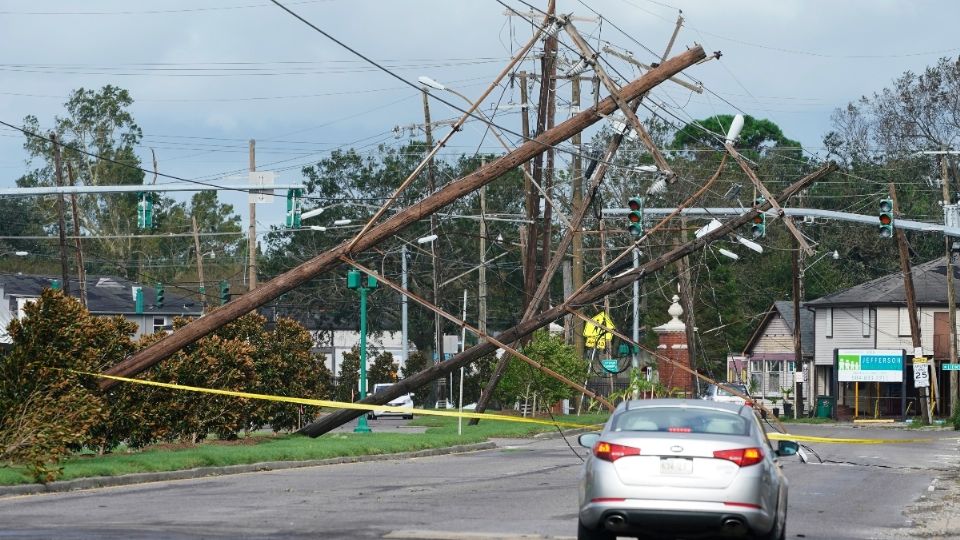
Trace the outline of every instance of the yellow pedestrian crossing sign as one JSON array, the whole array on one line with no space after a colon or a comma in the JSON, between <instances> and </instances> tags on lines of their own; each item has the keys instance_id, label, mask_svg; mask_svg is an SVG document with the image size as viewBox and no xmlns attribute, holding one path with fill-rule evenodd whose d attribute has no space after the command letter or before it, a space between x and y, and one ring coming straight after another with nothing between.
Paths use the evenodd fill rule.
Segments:
<instances>
[{"instance_id":1,"label":"yellow pedestrian crossing sign","mask_svg":"<svg viewBox=\"0 0 960 540\"><path fill-rule=\"evenodd\" d=\"M614 337L611 331L617 329L612 320L606 312L601 312L591 318L593 322L584 324L583 336L586 338L586 346L598 349L605 348L608 341Z\"/></svg>"}]
</instances>

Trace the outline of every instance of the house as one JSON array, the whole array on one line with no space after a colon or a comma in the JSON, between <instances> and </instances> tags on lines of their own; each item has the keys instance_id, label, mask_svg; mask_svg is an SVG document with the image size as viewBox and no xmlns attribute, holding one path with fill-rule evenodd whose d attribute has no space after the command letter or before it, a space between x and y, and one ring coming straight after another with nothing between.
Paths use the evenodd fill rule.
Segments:
<instances>
[{"instance_id":1,"label":"house","mask_svg":"<svg viewBox=\"0 0 960 540\"><path fill-rule=\"evenodd\" d=\"M174 318L178 316L198 317L201 313L201 306L194 298L175 293L171 284L164 292L163 306L156 306L156 291L153 287L142 286L126 279L112 276L87 276L86 283L87 308L95 316L112 316L121 315L138 326L134 337L171 329ZM9 321L23 317L25 306L39 297L44 289L52 286L58 279L52 276L16 274L0 274L0 343L10 343L10 338L6 331ZM78 280L72 279L70 285L71 296L79 296L80 289ZM142 289L142 309L137 310L136 291L137 286Z\"/></svg>"},{"instance_id":2,"label":"house","mask_svg":"<svg viewBox=\"0 0 960 540\"><path fill-rule=\"evenodd\" d=\"M783 388L793 389L797 362L793 337L795 326L793 301L776 301L764 314L756 329L747 342L741 355L730 355L727 360L727 380L731 382L741 382L747 385L753 395L767 399L783 397ZM800 329L803 371L807 373L809 364L814 358L814 315L801 303L800 316ZM805 390L804 395L806 405L805 409L810 406L812 393Z\"/></svg>"},{"instance_id":3,"label":"house","mask_svg":"<svg viewBox=\"0 0 960 540\"><path fill-rule=\"evenodd\" d=\"M917 393L913 386L912 372L908 375L903 357L912 358L914 352L902 273L898 272L807 302L807 307L815 313L815 348L814 361L816 368L814 383L816 392L835 396L838 408L847 406L862 415L880 416L918 413ZM949 318L947 298L946 259L938 259L914 266L912 271L919 322L922 354L934 360L936 411L947 411L946 397L949 393L949 376L939 368L944 362L955 363L949 356ZM903 363L901 380L878 380L874 382L851 382L838 380L838 352L846 351L878 351L900 356ZM954 279L960 279L960 271L954 266Z\"/></svg>"},{"instance_id":4,"label":"house","mask_svg":"<svg viewBox=\"0 0 960 540\"><path fill-rule=\"evenodd\" d=\"M312 352L325 355L327 367L334 376L338 376L344 353L348 353L360 343L359 320L355 318L348 319L336 317L328 313L303 310L302 306L274 303L261 308L259 312L267 318L269 325L281 317L286 317L297 321L309 331L313 339L314 346ZM385 352L391 353L399 367L403 367L405 361L403 357L402 334L399 329L393 328L383 329L377 328L368 330L367 340L368 362L373 362L371 356ZM417 351L416 347L411 341L408 348L409 355Z\"/></svg>"}]
</instances>

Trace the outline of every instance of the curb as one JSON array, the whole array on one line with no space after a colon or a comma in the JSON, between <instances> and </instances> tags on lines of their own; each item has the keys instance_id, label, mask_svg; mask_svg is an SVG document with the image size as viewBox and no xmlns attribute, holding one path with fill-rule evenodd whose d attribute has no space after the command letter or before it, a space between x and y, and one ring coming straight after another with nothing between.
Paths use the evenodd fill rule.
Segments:
<instances>
[{"instance_id":1,"label":"curb","mask_svg":"<svg viewBox=\"0 0 960 540\"><path fill-rule=\"evenodd\" d=\"M258 463L217 467L203 467L174 471L147 473L138 473L115 476L102 476L63 481L57 481L46 484L26 484L10 486L0 486L0 497L5 497L54 493L164 481L192 479L207 477L299 468L363 462L397 460L480 451L496 448L496 444L492 442L480 443L400 453L342 457L316 460L262 462Z\"/></svg>"}]
</instances>

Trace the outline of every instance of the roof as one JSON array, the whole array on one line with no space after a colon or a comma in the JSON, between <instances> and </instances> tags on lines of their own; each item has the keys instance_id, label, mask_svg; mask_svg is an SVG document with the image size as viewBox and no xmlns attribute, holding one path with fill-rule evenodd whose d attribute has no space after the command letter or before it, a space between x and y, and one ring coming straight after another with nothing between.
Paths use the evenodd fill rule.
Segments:
<instances>
[{"instance_id":1,"label":"roof","mask_svg":"<svg viewBox=\"0 0 960 540\"><path fill-rule=\"evenodd\" d=\"M86 281L88 311L95 314L111 314L138 315L132 290L138 284L123 278L112 276L88 276ZM200 315L201 305L193 298L177 294L172 291L173 285L164 288L164 306L160 308L156 307L156 293L154 288L143 285L143 314L170 315ZM0 286L4 297L37 297L59 277L52 276L17 274L0 274ZM78 279L70 279L71 296L78 297L80 288Z\"/></svg>"},{"instance_id":2,"label":"roof","mask_svg":"<svg viewBox=\"0 0 960 540\"><path fill-rule=\"evenodd\" d=\"M844 306L907 306L902 273L896 272L850 288L833 293L807 303L812 308ZM928 305L947 306L947 297L946 258L940 258L913 267L912 273L917 305ZM960 279L960 269L955 264L953 271L955 279ZM960 300L959 294L956 299Z\"/></svg>"},{"instance_id":3,"label":"roof","mask_svg":"<svg viewBox=\"0 0 960 540\"><path fill-rule=\"evenodd\" d=\"M791 333L795 330L794 314L792 301L776 301L764 315L757 328L744 347L744 353L753 349L759 339L765 335L765 331L773 317L777 315L782 319ZM806 308L808 302L801 302L800 307L800 327L802 355L812 357L814 353L814 313Z\"/></svg>"}]
</instances>

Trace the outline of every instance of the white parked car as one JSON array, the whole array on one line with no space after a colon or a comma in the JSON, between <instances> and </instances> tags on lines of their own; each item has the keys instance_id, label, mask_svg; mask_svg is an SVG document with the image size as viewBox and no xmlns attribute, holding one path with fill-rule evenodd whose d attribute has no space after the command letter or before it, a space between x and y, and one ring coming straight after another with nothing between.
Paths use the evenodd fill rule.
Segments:
<instances>
[{"instance_id":1,"label":"white parked car","mask_svg":"<svg viewBox=\"0 0 960 540\"><path fill-rule=\"evenodd\" d=\"M728 403L753 405L752 400L748 400L741 396L750 396L746 385L738 383L719 383L719 387L716 383L708 385L701 399L718 402Z\"/></svg>"},{"instance_id":2,"label":"white parked car","mask_svg":"<svg viewBox=\"0 0 960 540\"><path fill-rule=\"evenodd\" d=\"M403 413L386 410L376 410L368 413L367 417L372 420L379 417L394 416L399 416L405 419L413 419L413 413ZM407 407L411 408L414 406L413 399L413 395L409 393L398 397L388 403L389 406L402 407ZM373 391L374 395L392 386L392 383L380 383L374 385Z\"/></svg>"}]
</instances>

